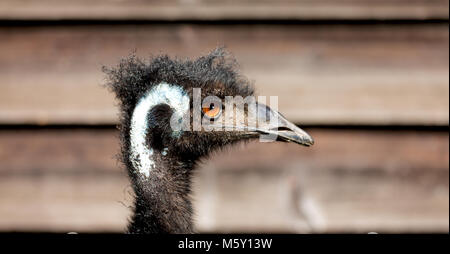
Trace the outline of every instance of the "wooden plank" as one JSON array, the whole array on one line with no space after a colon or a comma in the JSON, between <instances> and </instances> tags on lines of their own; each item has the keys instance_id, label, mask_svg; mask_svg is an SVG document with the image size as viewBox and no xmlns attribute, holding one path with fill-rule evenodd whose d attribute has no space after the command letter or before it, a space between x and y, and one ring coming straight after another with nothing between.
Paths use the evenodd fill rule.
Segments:
<instances>
[{"instance_id":1,"label":"wooden plank","mask_svg":"<svg viewBox=\"0 0 450 254\"><path fill-rule=\"evenodd\" d=\"M307 129L316 138L316 144L310 148L281 143L264 143L255 142L224 151L205 161L198 170L194 180L194 205L196 212L196 228L202 232L371 232L448 232L449 220L449 132ZM118 150L116 130L63 129L37 130L10 130L2 129L0 136L0 231L21 231L94 232L103 231L122 232L130 210L126 207L132 203L131 190L125 175L113 156Z\"/></svg>"},{"instance_id":2,"label":"wooden plank","mask_svg":"<svg viewBox=\"0 0 450 254\"><path fill-rule=\"evenodd\" d=\"M318 142L310 149L288 144L254 144L236 149L230 153L215 157L206 163L198 181L197 191L207 197L198 198L199 216L198 228L208 232L256 232L260 231L319 232L429 232L437 231L448 232L448 199L448 176L447 134L406 132L372 131L345 131L315 130L307 130ZM419 140L423 137L425 144L420 148Z\"/></svg>"},{"instance_id":3,"label":"wooden plank","mask_svg":"<svg viewBox=\"0 0 450 254\"><path fill-rule=\"evenodd\" d=\"M118 152L117 138L114 130L76 130L50 131L1 131L0 138L0 157L2 162L0 168L0 197L0 214L6 216L0 222L0 231L75 231L100 232L123 231L129 211L126 206L129 196L128 191L129 183L125 173L118 165L114 155ZM128 205L133 202L128 200Z\"/></svg>"},{"instance_id":4,"label":"wooden plank","mask_svg":"<svg viewBox=\"0 0 450 254\"><path fill-rule=\"evenodd\" d=\"M303 19L393 19L448 19L448 10L449 4L448 0L392 0L388 1L352 0L339 0L335 1L323 0L300 0L264 1L250 0L242 1L236 0L220 1L216 0L162 1L152 1L134 0L120 1L98 0L93 1L85 0L47 0L41 1L19 0L3 0L0 4L0 19L41 20L81 19L89 20L218 20Z\"/></svg>"},{"instance_id":5,"label":"wooden plank","mask_svg":"<svg viewBox=\"0 0 450 254\"><path fill-rule=\"evenodd\" d=\"M112 95L101 86L104 78L101 65L113 65L136 49L139 56L166 52L173 56L190 57L204 54L219 45L225 45L236 57L241 64L242 73L255 82L259 95L278 96L279 109L291 120L305 124L388 124L447 125L449 120L449 36L448 25L402 25L384 26L362 25L355 26L337 25L129 25L101 26L4 27L0 28L0 89L0 124L110 124L116 122L117 113Z\"/></svg>"}]
</instances>

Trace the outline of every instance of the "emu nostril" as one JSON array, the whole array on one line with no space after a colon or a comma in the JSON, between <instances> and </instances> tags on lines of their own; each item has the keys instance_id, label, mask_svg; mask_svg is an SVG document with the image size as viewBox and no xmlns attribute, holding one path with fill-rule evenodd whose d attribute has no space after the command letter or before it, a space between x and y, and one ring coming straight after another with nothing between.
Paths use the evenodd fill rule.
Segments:
<instances>
[{"instance_id":1,"label":"emu nostril","mask_svg":"<svg viewBox=\"0 0 450 254\"><path fill-rule=\"evenodd\" d=\"M276 128L277 131L292 131L290 128L283 126Z\"/></svg>"},{"instance_id":2,"label":"emu nostril","mask_svg":"<svg viewBox=\"0 0 450 254\"><path fill-rule=\"evenodd\" d=\"M268 130L273 131L278 131L276 132L285 131L291 131L293 130L285 126L280 126L278 127L271 128Z\"/></svg>"}]
</instances>

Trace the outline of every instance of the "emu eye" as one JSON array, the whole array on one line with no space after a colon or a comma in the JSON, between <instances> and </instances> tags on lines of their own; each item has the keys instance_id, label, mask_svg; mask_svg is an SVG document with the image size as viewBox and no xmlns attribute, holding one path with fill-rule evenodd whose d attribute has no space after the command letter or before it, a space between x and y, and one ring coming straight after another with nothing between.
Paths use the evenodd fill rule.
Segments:
<instances>
[{"instance_id":1,"label":"emu eye","mask_svg":"<svg viewBox=\"0 0 450 254\"><path fill-rule=\"evenodd\" d=\"M202 107L202 111L204 114L205 115L211 119L215 119L220 116L221 110L221 108L217 107L216 108L214 104L212 104L208 107Z\"/></svg>"}]
</instances>

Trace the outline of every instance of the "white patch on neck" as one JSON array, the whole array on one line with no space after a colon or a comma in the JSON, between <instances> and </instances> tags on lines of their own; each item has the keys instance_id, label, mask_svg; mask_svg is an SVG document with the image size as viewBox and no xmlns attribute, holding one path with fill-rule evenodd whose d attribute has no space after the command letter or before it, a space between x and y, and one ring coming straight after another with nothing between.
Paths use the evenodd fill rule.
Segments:
<instances>
[{"instance_id":1,"label":"white patch on neck","mask_svg":"<svg viewBox=\"0 0 450 254\"><path fill-rule=\"evenodd\" d=\"M131 151L130 160L137 171L146 177L149 177L150 171L154 168L155 164L151 157L153 156L153 149L148 147L146 141L148 125L148 114L153 106L163 103L168 105L175 111L173 112L181 115L189 109L189 96L181 87L165 83L161 83L151 89L140 99L135 108L132 114L130 136L131 145L130 149Z\"/></svg>"}]
</instances>

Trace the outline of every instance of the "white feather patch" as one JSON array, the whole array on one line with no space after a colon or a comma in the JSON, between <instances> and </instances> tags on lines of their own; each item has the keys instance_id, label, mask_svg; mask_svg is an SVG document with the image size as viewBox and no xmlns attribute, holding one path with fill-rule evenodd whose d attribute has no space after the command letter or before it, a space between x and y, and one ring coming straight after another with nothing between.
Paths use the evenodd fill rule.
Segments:
<instances>
[{"instance_id":1,"label":"white feather patch","mask_svg":"<svg viewBox=\"0 0 450 254\"><path fill-rule=\"evenodd\" d=\"M163 103L169 105L174 111L178 115L182 116L189 108L189 96L181 87L164 83L160 83L147 92L144 97L140 99L133 112L131 123L130 137L131 145L131 153L130 158L136 170L146 177L149 177L150 171L154 168L155 164L152 158L153 154L153 149L149 148L146 143L148 124L147 116L150 110L156 105Z\"/></svg>"}]
</instances>

